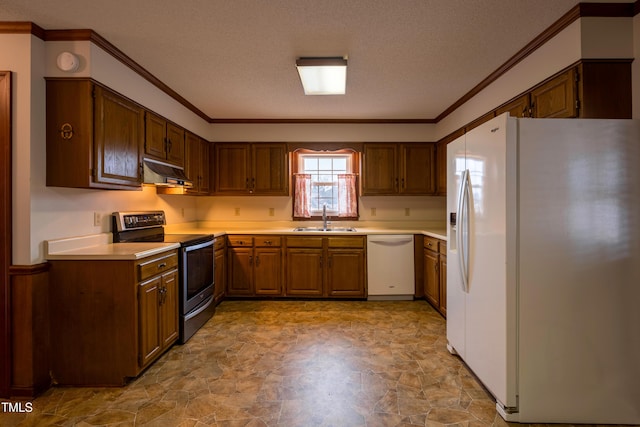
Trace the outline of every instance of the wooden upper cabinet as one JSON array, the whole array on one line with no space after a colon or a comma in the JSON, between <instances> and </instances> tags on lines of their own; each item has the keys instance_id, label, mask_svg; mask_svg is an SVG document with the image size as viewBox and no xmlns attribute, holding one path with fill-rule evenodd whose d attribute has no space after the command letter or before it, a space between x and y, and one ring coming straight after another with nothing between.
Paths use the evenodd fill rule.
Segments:
<instances>
[{"instance_id":1,"label":"wooden upper cabinet","mask_svg":"<svg viewBox=\"0 0 640 427\"><path fill-rule=\"evenodd\" d=\"M252 171L250 192L257 194L284 195L288 195L288 183L289 181L287 163L287 152L285 144L260 143L262 144L251 144Z\"/></svg>"},{"instance_id":2,"label":"wooden upper cabinet","mask_svg":"<svg viewBox=\"0 0 640 427\"><path fill-rule=\"evenodd\" d=\"M631 62L627 60L583 60L577 64L551 77L532 88L526 93L508 102L495 110L497 116L507 111L513 117L554 118L617 118L624 119L631 118L632 111L631 86Z\"/></svg>"},{"instance_id":3,"label":"wooden upper cabinet","mask_svg":"<svg viewBox=\"0 0 640 427\"><path fill-rule=\"evenodd\" d=\"M289 195L289 176L286 144L282 143L216 143L215 148L215 193L240 194L271 195Z\"/></svg>"},{"instance_id":4,"label":"wooden upper cabinet","mask_svg":"<svg viewBox=\"0 0 640 427\"><path fill-rule=\"evenodd\" d=\"M363 153L362 182L362 195L427 195L435 193L435 152L434 143L365 143Z\"/></svg>"},{"instance_id":5,"label":"wooden upper cabinet","mask_svg":"<svg viewBox=\"0 0 640 427\"><path fill-rule=\"evenodd\" d=\"M157 160L166 162L180 167L184 167L185 161L185 130L178 126L151 112L147 111L145 115L145 137L144 152L145 156Z\"/></svg>"},{"instance_id":6,"label":"wooden upper cabinet","mask_svg":"<svg viewBox=\"0 0 640 427\"><path fill-rule=\"evenodd\" d=\"M577 104L576 77L576 70L572 68L536 88L530 92L532 117L541 118L574 118L578 116Z\"/></svg>"},{"instance_id":7,"label":"wooden upper cabinet","mask_svg":"<svg viewBox=\"0 0 640 427\"><path fill-rule=\"evenodd\" d=\"M46 90L46 123L47 155L46 182L48 186L113 189L141 189L142 175L140 150L144 140L144 108L89 79L47 79Z\"/></svg>"},{"instance_id":8,"label":"wooden upper cabinet","mask_svg":"<svg viewBox=\"0 0 640 427\"><path fill-rule=\"evenodd\" d=\"M363 156L362 179L362 195L385 195L397 193L398 187L397 156L397 144L391 143L368 143L364 145Z\"/></svg>"},{"instance_id":9,"label":"wooden upper cabinet","mask_svg":"<svg viewBox=\"0 0 640 427\"><path fill-rule=\"evenodd\" d=\"M193 187L187 189L187 194L202 195L207 195L210 191L210 144L196 135L187 131L185 134L185 149L186 153L185 160L185 174L193 182Z\"/></svg>"},{"instance_id":10,"label":"wooden upper cabinet","mask_svg":"<svg viewBox=\"0 0 640 427\"><path fill-rule=\"evenodd\" d=\"M404 144L400 145L400 157L401 161L400 168L400 179L399 192L402 194L431 194L435 193L435 148L434 144L428 143L418 143L414 144Z\"/></svg>"},{"instance_id":11,"label":"wooden upper cabinet","mask_svg":"<svg viewBox=\"0 0 640 427\"><path fill-rule=\"evenodd\" d=\"M94 102L95 112L94 148L95 154L95 177L97 181L118 184L129 184L138 185L141 180L140 161L140 144L143 130L141 125L142 113L142 108L128 101L120 96L101 87L96 85Z\"/></svg>"},{"instance_id":12,"label":"wooden upper cabinet","mask_svg":"<svg viewBox=\"0 0 640 427\"><path fill-rule=\"evenodd\" d=\"M216 193L247 193L249 186L248 178L250 174L250 153L249 144L243 143L215 143L215 166L214 170L215 176L215 189Z\"/></svg>"},{"instance_id":13,"label":"wooden upper cabinet","mask_svg":"<svg viewBox=\"0 0 640 427\"><path fill-rule=\"evenodd\" d=\"M511 117L523 118L524 117L530 117L531 112L530 109L530 96L528 93L513 100L499 108L495 111L495 116L498 116L506 112L508 112Z\"/></svg>"}]
</instances>

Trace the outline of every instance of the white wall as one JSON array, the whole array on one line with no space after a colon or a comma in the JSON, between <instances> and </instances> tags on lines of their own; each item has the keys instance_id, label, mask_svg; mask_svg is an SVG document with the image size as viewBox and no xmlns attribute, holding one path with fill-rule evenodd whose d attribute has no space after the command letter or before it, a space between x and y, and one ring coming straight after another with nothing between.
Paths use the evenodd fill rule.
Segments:
<instances>
[{"instance_id":1,"label":"white wall","mask_svg":"<svg viewBox=\"0 0 640 427\"><path fill-rule=\"evenodd\" d=\"M290 198L232 198L228 197L202 198L179 196L158 196L152 188L145 188L141 191L104 191L45 187L45 89L44 76L70 75L55 69L55 58L60 51L69 50L81 56L81 66L75 75L90 76L139 103L209 140L220 141L435 141L576 61L584 54L603 55L611 51L627 53L637 58L640 54L640 16L632 18L585 19L575 22L467 103L436 125L428 124L209 124L90 42L46 42L27 34L0 34L0 69L12 71L13 89L13 239L13 264L32 264L44 261L43 241L55 238L111 231L107 215L118 210L161 209L167 211L169 224L199 220L287 220L291 214ZM444 198L365 197L361 199L361 219L423 219L438 218L444 210ZM633 95L634 117L640 118L640 64L636 60L633 65ZM94 226L94 211L105 217L98 226ZM240 207L240 218L235 218L235 207ZM590 37L595 34L606 34L606 38ZM405 207L410 209L410 218L405 217ZM628 35L631 31L634 42L629 44ZM273 218L269 214L269 207L275 208ZM625 37L626 41L616 44L617 40ZM376 217L372 217L372 207L376 212Z\"/></svg>"}]
</instances>

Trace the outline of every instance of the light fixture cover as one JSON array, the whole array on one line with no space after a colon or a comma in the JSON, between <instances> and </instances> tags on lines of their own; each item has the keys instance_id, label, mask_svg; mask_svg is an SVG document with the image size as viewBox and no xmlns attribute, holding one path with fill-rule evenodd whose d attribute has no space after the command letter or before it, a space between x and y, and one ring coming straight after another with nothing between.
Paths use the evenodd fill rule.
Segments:
<instances>
[{"instance_id":1,"label":"light fixture cover","mask_svg":"<svg viewBox=\"0 0 640 427\"><path fill-rule=\"evenodd\" d=\"M344 95L346 92L346 80L347 60L341 57L331 57L329 58L300 58L296 61L296 65L303 87L305 95Z\"/></svg>"}]
</instances>

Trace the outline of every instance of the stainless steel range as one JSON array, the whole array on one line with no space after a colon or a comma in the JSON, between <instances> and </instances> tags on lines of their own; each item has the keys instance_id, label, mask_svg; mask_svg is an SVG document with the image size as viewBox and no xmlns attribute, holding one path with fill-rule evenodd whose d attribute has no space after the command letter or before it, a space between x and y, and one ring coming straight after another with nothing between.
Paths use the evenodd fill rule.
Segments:
<instances>
[{"instance_id":1,"label":"stainless steel range","mask_svg":"<svg viewBox=\"0 0 640 427\"><path fill-rule=\"evenodd\" d=\"M213 294L214 290L214 236L210 234L164 234L164 227L166 220L164 211L138 211L134 212L114 212L112 218L113 241L122 243L131 242L164 242L180 244L179 268L180 274L179 288L180 292L180 335L179 342L183 344L203 325L213 316L215 309Z\"/></svg>"}]
</instances>

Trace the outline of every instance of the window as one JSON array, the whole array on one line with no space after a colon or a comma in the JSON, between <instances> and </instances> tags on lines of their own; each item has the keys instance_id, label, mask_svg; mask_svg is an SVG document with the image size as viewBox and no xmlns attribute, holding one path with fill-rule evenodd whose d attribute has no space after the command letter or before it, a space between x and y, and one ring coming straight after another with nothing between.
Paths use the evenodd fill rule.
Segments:
<instances>
[{"instance_id":1,"label":"window","mask_svg":"<svg viewBox=\"0 0 640 427\"><path fill-rule=\"evenodd\" d=\"M356 181L354 171L354 153L350 151L323 153L305 151L297 154L297 172L294 176L294 218L307 218L315 216L321 216L325 204L328 216L353 218L357 216Z\"/></svg>"}]
</instances>

